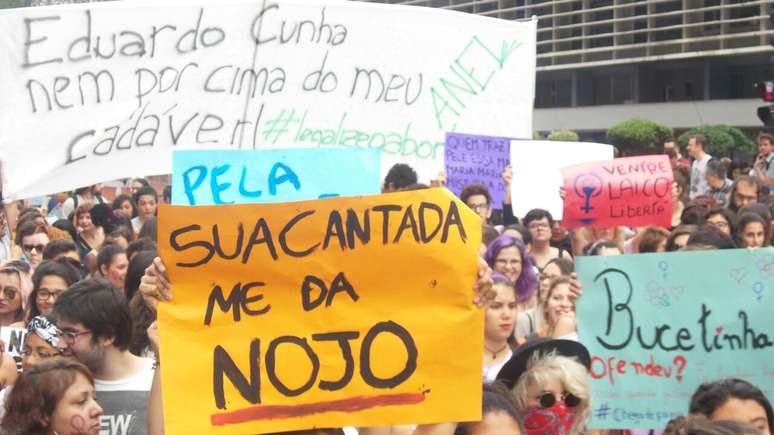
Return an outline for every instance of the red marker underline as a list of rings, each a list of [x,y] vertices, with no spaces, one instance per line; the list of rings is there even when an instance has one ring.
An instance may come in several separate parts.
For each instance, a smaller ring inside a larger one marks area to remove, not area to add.
[[[242,423],[251,421],[298,417],[327,412],[341,412],[350,413],[366,409],[378,407],[415,404],[425,401],[425,395],[421,393],[396,393],[371,396],[358,396],[336,400],[294,405],[260,405],[223,413],[211,414],[211,424],[217,426]]]

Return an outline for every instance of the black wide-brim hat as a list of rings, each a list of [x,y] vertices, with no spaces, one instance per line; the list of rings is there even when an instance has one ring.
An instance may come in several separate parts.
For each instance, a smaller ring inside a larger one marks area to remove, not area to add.
[[[584,345],[576,341],[563,339],[554,339],[541,337],[530,340],[518,347],[513,354],[508,362],[502,367],[497,376],[497,381],[502,383],[510,389],[513,389],[521,375],[527,370],[527,366],[532,356],[537,352],[541,354],[547,354],[554,351],[557,355],[576,358],[582,365],[589,369],[591,362],[590,354]]]

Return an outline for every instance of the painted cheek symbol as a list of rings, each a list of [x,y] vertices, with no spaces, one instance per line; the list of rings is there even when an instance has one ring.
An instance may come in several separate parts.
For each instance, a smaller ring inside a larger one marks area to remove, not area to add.
[[[86,422],[84,418],[80,415],[75,415],[70,418],[70,423],[72,431],[71,430],[71,435],[86,435]]]

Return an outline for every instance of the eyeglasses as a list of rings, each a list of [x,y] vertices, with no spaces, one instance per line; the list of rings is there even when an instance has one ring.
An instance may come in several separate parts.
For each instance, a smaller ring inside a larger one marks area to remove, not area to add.
[[[735,194],[735,198],[740,200],[747,201],[755,201],[759,198],[756,197],[758,196],[746,195],[736,192]]]
[[[24,251],[27,252],[32,252],[33,250],[37,252],[38,253],[42,253],[45,247],[45,245],[39,244],[37,245],[24,245],[22,246]]]
[[[38,290],[37,297],[39,300],[44,301],[48,300],[51,296],[55,300],[57,299],[59,295],[64,291],[62,290],[58,290],[56,291],[43,288],[42,288]]]
[[[528,225],[528,229],[532,230],[539,229],[549,229],[550,227],[551,226],[547,223],[532,223]]]
[[[37,358],[44,359],[62,355],[62,352],[54,352],[42,351],[38,350],[34,351],[29,348],[25,348],[20,351],[21,356],[26,357],[33,355]]]
[[[0,293],[5,299],[10,301],[15,299],[19,291],[18,289],[11,287],[5,287],[1,289]]]
[[[547,392],[539,396],[538,399],[541,407],[546,408],[550,408],[558,401],[556,396],[553,393]],[[576,407],[581,403],[581,399],[571,393],[564,392],[559,399],[563,401],[566,406],[572,408]]]
[[[93,333],[90,331],[83,331],[79,332],[63,332],[62,335],[63,340],[68,346],[72,346],[75,342],[79,336]]]

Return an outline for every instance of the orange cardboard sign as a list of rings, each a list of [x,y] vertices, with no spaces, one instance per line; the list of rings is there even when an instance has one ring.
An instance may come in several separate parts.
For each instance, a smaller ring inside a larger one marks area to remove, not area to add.
[[[410,192],[276,204],[213,206],[162,206],[159,215],[160,251],[174,286],[174,301],[159,306],[165,422],[167,433],[262,433],[322,427],[362,426],[480,420],[483,335],[483,313],[472,303],[481,233],[481,219],[444,188]]]

